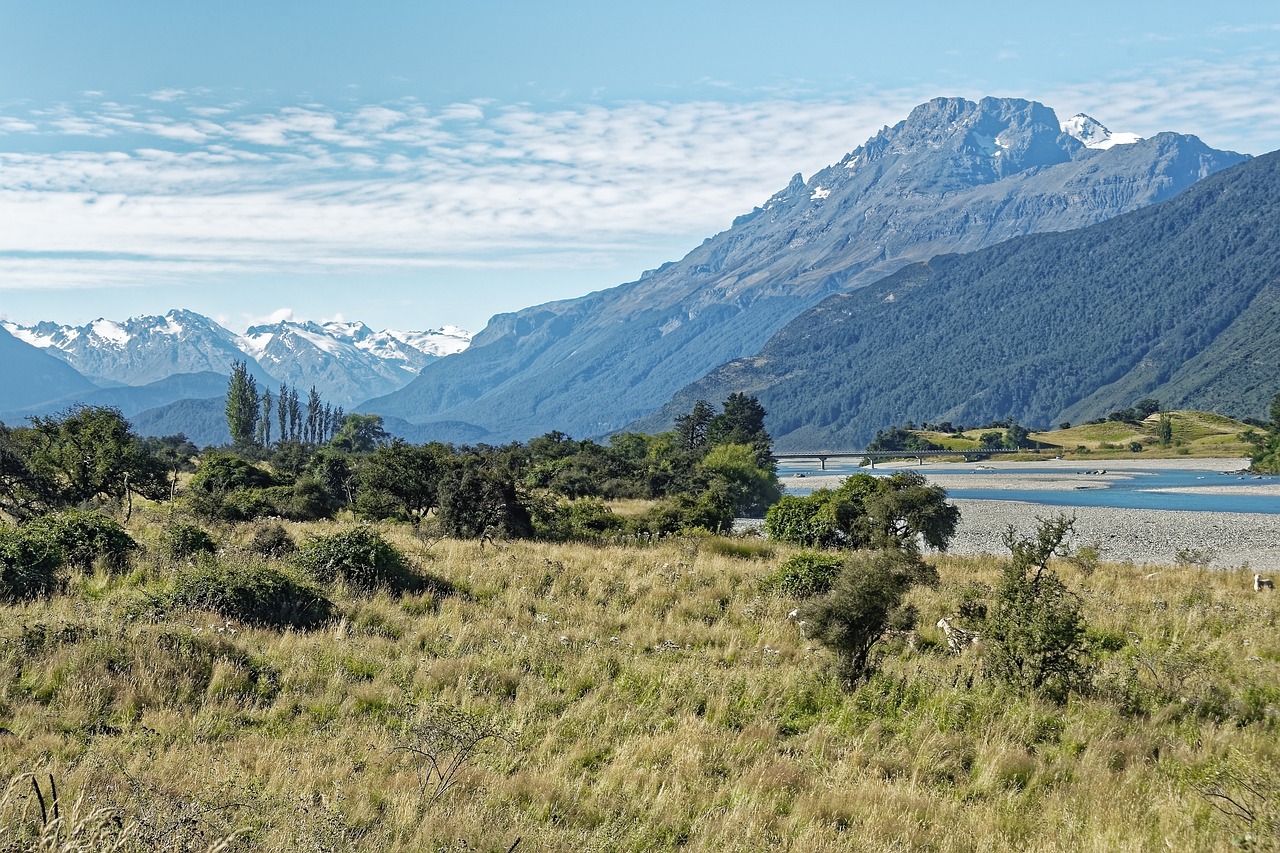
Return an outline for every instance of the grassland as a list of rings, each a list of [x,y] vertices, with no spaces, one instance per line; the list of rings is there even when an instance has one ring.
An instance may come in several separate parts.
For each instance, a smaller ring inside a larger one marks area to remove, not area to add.
[[[1062,706],[1010,692],[986,676],[981,647],[952,655],[933,623],[968,599],[988,597],[1000,569],[996,558],[939,558],[940,586],[913,592],[923,628],[886,644],[880,674],[849,693],[837,686],[828,651],[805,637],[787,615],[797,604],[764,583],[791,551],[750,540],[686,539],[641,547],[423,541],[408,526],[383,529],[421,570],[454,583],[454,594],[364,595],[333,588],[338,620],[316,631],[277,631],[207,613],[156,607],[157,592],[191,566],[158,556],[162,518],[142,515],[132,527],[149,549],[128,576],[80,575],[52,599],[4,607],[0,633],[0,763],[15,782],[0,804],[0,850],[27,849],[41,825],[32,779],[56,781],[64,815],[89,818],[100,839],[81,849],[107,849],[125,831],[122,849],[335,850],[519,850],[523,851],[1230,850],[1253,838],[1259,849],[1275,849],[1280,837],[1280,644],[1273,596],[1255,594],[1243,573],[1061,563],[1057,569],[1082,598],[1093,650],[1091,683]],[[249,529],[225,528],[217,561],[248,563]],[[334,525],[290,526],[296,539]]]
[[[1167,446],[1159,438],[1160,415],[1153,415],[1137,424],[1117,421],[1078,425],[1063,429],[1032,432],[1029,438],[1041,445],[1040,453],[1048,453],[1074,459],[1149,458],[1234,458],[1251,456],[1255,448],[1240,437],[1250,426],[1231,418],[1208,412],[1187,410],[1168,412],[1172,422],[1172,439]],[[944,448],[960,451],[978,451],[982,434],[990,432],[1005,433],[1004,429],[973,429],[954,434],[923,430],[914,431],[922,437]]]

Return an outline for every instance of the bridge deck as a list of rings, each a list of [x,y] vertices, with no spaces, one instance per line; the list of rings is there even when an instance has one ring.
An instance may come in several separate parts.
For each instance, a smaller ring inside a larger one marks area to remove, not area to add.
[[[838,450],[805,452],[774,453],[773,457],[778,460],[803,460],[810,459],[819,461],[824,471],[827,459],[868,459],[873,467],[876,459],[897,458],[916,458],[942,456],[958,456],[967,459],[992,455],[1025,452],[1025,449],[1001,449],[941,450],[903,451],[870,451],[864,450],[842,451]]]

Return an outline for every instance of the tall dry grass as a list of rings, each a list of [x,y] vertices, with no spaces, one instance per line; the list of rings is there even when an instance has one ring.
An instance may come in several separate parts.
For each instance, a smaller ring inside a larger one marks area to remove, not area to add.
[[[207,614],[138,606],[185,566],[151,554],[124,578],[82,577],[54,600],[4,608],[0,643],[0,767],[8,774],[53,774],[66,801],[109,811],[130,829],[119,849],[385,850],[529,850],[1228,850],[1247,836],[1276,845],[1280,649],[1273,599],[1254,594],[1244,574],[1171,568],[1152,575],[1124,565],[1058,569],[1083,598],[1094,650],[1092,687],[1061,706],[1009,692],[984,675],[981,647],[953,656],[933,623],[997,584],[997,559],[939,558],[941,585],[912,594],[922,617],[919,635],[886,642],[879,674],[850,693],[838,688],[827,651],[805,637],[786,616],[797,604],[762,585],[790,551],[692,540],[641,547],[423,541],[405,526],[384,531],[420,568],[457,585],[455,596],[353,597],[335,589],[338,619],[313,632],[256,629]],[[468,753],[439,797],[431,762],[446,755],[425,733],[441,714],[464,717],[496,734]],[[3,805],[4,841],[33,838],[32,795],[18,782]],[[238,560],[246,530],[220,529],[224,560]],[[1249,802],[1252,818],[1222,811],[1223,795]],[[159,522],[142,518],[143,537],[158,535]],[[296,537],[331,525],[289,526]]]

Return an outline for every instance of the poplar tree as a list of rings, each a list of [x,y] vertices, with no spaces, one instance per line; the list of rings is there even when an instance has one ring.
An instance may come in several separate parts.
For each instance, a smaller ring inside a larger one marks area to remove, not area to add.
[[[233,365],[228,387],[226,407],[227,420],[233,443],[238,446],[246,446],[254,443],[259,415],[259,398],[254,377],[248,373],[246,361],[235,361]]]

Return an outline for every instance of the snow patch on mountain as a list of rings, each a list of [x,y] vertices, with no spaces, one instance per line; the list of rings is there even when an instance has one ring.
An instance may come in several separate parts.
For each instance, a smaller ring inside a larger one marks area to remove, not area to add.
[[[1132,133],[1114,133],[1099,121],[1084,113],[1080,113],[1060,123],[1063,132],[1075,138],[1088,148],[1100,150],[1108,149],[1116,145],[1131,144],[1141,141],[1143,137]]]
[[[314,386],[326,399],[344,406],[401,387],[415,377],[429,361],[467,349],[473,335],[453,325],[423,331],[373,330],[363,323],[337,320],[324,323],[290,320],[252,327],[238,336],[210,319],[190,311],[174,310],[161,317],[146,316],[117,321],[101,318],[77,328],[46,321],[29,327],[7,320],[2,326],[17,338],[68,362],[85,376],[117,384],[143,385],[174,374],[210,371],[227,375],[234,361],[246,360],[262,387],[280,381],[304,390]]]
[[[93,334],[105,342],[121,348],[127,345],[133,337],[120,323],[100,318],[89,325]]]

